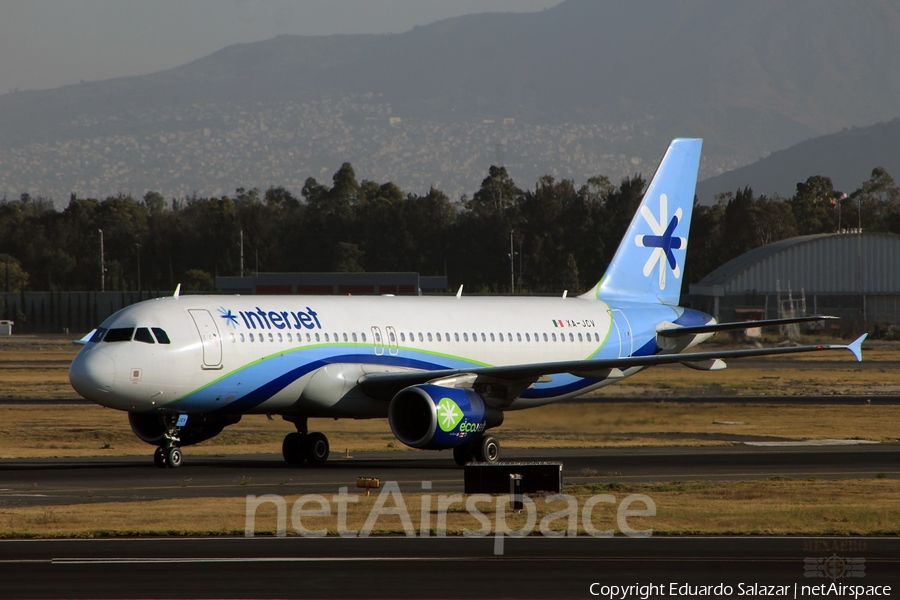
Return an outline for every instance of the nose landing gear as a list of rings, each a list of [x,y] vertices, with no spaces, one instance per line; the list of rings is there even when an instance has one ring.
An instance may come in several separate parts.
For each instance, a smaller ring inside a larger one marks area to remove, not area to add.
[[[183,456],[179,446],[180,442],[179,432],[181,427],[185,424],[187,415],[166,415],[165,422],[166,429],[163,437],[165,442],[157,448],[154,453],[154,464],[159,468],[176,468],[181,465]]]

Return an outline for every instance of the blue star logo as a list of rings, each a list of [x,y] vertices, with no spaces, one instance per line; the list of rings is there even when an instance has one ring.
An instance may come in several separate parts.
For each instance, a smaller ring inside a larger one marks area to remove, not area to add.
[[[231,327],[236,329],[238,325],[238,318],[234,315],[230,309],[226,309],[223,307],[219,307],[220,317],[226,320],[227,325]]]
[[[654,266],[658,265],[659,271],[659,286],[661,290],[665,289],[667,268],[671,269],[676,279],[680,278],[681,272],[675,256],[672,250],[686,248],[686,239],[674,236],[673,234],[683,214],[681,208],[677,209],[671,219],[668,218],[668,206],[666,194],[660,194],[659,220],[645,204],[641,206],[640,213],[644,219],[654,235],[637,235],[634,240],[638,246],[654,249],[643,268],[644,277],[649,277],[653,270]]]

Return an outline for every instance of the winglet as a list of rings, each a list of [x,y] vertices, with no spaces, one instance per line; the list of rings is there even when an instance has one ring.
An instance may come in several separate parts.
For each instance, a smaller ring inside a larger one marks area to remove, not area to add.
[[[174,292],[173,297],[177,298],[180,297],[181,285],[181,283],[179,283],[176,288]]]
[[[457,292],[456,297],[458,299],[462,297],[463,287],[464,284],[461,284]]]
[[[857,361],[862,362],[862,344],[867,337],[867,333],[865,333],[862,335],[853,342],[847,346],[847,349],[851,351],[857,360]]]

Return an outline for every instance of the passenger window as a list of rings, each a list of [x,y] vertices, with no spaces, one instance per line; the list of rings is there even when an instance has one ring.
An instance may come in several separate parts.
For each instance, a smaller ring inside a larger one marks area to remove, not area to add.
[[[400,340],[401,342],[405,342],[406,340],[405,334],[406,333],[402,332],[400,334]]]
[[[522,335],[521,333],[517,333],[516,336],[518,342],[521,342],[522,340]]]
[[[583,341],[582,333],[579,333],[578,336],[578,341],[581,342]]]
[[[136,329],[134,337],[135,341],[141,342],[154,345],[155,341],[150,332],[148,328],[144,327]]]
[[[289,331],[289,333],[287,333],[287,340],[288,342],[292,342],[292,335]]]
[[[482,342],[486,342],[487,340],[485,333],[482,332],[481,334],[481,338]]]
[[[430,342],[434,341],[433,340],[431,332],[427,333],[427,340]]]
[[[279,332],[277,335],[278,339],[279,342],[283,342],[283,338],[282,333]]]
[[[245,342],[245,337],[243,333],[241,333],[240,336],[240,340],[241,342]]]
[[[391,344],[395,344],[396,342],[396,336],[393,330],[389,330],[388,333],[389,340]]]
[[[473,333],[472,337],[472,341],[475,342],[477,342],[478,338],[477,337],[477,333]]]
[[[438,342],[441,342],[442,340],[441,334],[439,332],[437,333],[436,334],[436,338]]]
[[[124,342],[131,341],[134,332],[134,328],[114,328],[109,330],[104,338],[104,342]]]
[[[363,331],[363,333],[361,333],[361,341],[365,343],[366,341],[366,335]]]
[[[352,340],[354,343],[357,342],[357,334],[354,332],[351,334]]]
[[[466,342],[470,341],[468,339],[468,335],[465,331],[463,334],[464,341]]]
[[[155,327],[151,329],[157,340],[161,344],[171,344],[170,340],[166,332],[161,328]]]
[[[574,333],[573,335],[570,331],[569,336],[569,340],[570,342],[574,342]]]
[[[454,338],[456,342],[459,342],[460,338],[459,334],[458,333],[454,333]]]
[[[545,332],[543,335],[543,341],[547,342],[548,341],[548,336]],[[555,333],[554,335],[554,342],[555,340]]]
[[[268,333],[268,340],[270,343],[274,341],[274,338],[272,332]]]
[[[492,342],[496,342],[494,333],[490,333],[490,341]]]
[[[320,341],[320,335],[317,331],[317,333],[315,333],[315,341],[318,342]]]
[[[108,330],[104,328],[98,328],[93,335],[89,341],[94,343],[102,341],[104,335]]]
[[[329,334],[327,333],[325,333],[324,336],[325,341],[327,342],[331,341],[329,339]]]
[[[249,340],[250,342],[254,342],[255,340],[254,335],[255,334],[251,333],[249,335]]]
[[[342,334],[343,340],[344,342],[348,342],[348,335],[345,333]]]
[[[526,341],[530,342],[531,341],[529,332],[525,334]]]
[[[555,342],[557,341],[557,337],[555,333],[552,333],[551,336],[552,341]]]

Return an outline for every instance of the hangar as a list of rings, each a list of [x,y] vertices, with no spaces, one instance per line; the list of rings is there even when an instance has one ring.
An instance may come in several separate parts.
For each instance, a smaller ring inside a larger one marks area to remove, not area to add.
[[[710,273],[699,282],[690,286],[691,304],[725,321],[747,318],[765,318],[809,314],[832,314],[863,328],[868,323],[900,324],[900,235],[885,233],[848,232],[802,236],[786,239],[755,249],[733,259]]]

